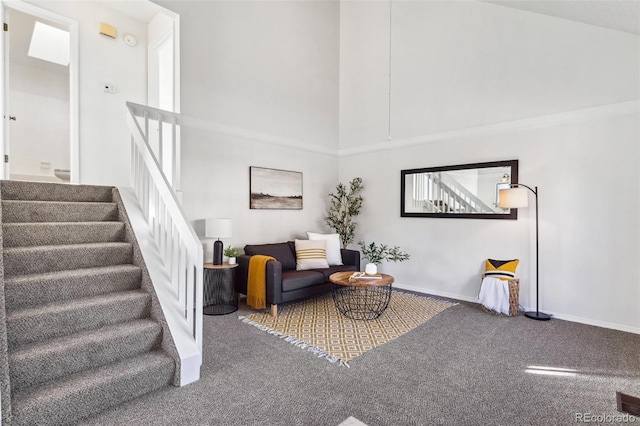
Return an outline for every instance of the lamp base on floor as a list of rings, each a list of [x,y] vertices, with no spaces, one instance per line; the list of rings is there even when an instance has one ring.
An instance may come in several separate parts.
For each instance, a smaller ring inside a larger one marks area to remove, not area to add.
[[[527,311],[529,312],[525,312],[525,316],[532,319],[544,321],[547,321],[551,319],[551,315],[547,314],[537,311]]]

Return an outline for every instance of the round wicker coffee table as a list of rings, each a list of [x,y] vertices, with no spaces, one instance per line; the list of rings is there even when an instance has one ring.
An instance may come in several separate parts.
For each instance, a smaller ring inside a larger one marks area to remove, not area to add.
[[[344,316],[357,320],[373,320],[379,317],[385,311],[389,304],[391,296],[391,288],[395,278],[386,274],[378,274],[378,279],[366,278],[362,278],[349,281],[353,272],[339,272],[330,275],[329,279],[333,284],[333,299],[336,307]]]

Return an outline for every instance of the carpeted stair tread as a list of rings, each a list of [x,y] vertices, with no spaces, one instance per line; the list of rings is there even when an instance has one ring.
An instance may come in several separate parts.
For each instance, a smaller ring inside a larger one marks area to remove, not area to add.
[[[0,181],[2,265],[4,276],[4,301],[6,317],[6,339],[3,381],[3,410],[8,407],[1,419],[12,425],[54,425],[75,424],[80,420],[144,394],[175,383],[176,361],[164,352],[167,337],[161,314],[153,310],[153,296],[140,287],[146,285],[143,262],[134,255],[135,239],[119,210],[123,206],[113,187],[12,181]]]
[[[151,307],[151,296],[146,292],[138,290],[113,293],[86,298],[66,300],[14,311],[7,314],[7,337],[9,350],[13,351],[26,344],[72,334],[85,330],[95,329],[109,325],[149,317]]]
[[[71,335],[31,344],[9,354],[10,374],[10,379],[13,391],[28,387],[89,369],[98,367],[153,350],[160,342],[162,330],[161,325],[148,319],[141,319],[81,332]]]
[[[105,242],[99,243],[64,245],[56,245],[29,247],[13,247],[4,249],[4,267],[5,277],[42,273],[56,271],[132,263],[133,255],[133,249],[131,243],[121,242]]]
[[[175,368],[174,361],[169,356],[156,352],[150,352],[98,368],[75,374],[61,380],[52,381],[39,386],[12,393],[13,420],[11,426],[34,425],[61,425],[74,423],[78,420],[160,388],[169,385]]]
[[[122,241],[125,235],[125,227],[123,222],[49,222],[45,223],[13,223],[3,224],[3,243],[5,248],[12,247],[19,247],[53,245],[62,245],[107,242]]]
[[[118,218],[118,213],[117,204],[112,202],[67,202],[45,201],[2,200],[2,219],[3,223],[39,222],[75,222],[98,221],[116,221]]]
[[[102,186],[48,183],[38,182],[12,181],[2,181],[0,185],[3,200],[24,200],[45,201],[98,202],[111,202],[113,199],[112,193],[114,187]]]
[[[94,296],[109,293],[136,289],[140,287],[141,273],[140,267],[130,264],[124,264],[101,267],[59,271],[36,274],[15,276],[5,280],[5,305],[8,312],[29,307],[62,300]]]

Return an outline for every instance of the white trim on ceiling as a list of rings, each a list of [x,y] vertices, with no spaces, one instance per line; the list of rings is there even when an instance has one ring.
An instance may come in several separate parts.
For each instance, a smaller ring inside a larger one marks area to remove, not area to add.
[[[279,136],[271,135],[237,127],[217,123],[194,117],[183,115],[183,127],[199,129],[228,136],[246,139],[250,141],[259,142],[321,154],[333,156],[338,156],[338,150],[336,149],[314,145],[303,141],[284,138]]]
[[[640,101],[636,100],[583,109],[512,121],[460,129],[397,140],[387,141],[371,145],[342,149],[329,148],[311,144],[306,142],[263,133],[213,122],[206,120],[188,116],[183,116],[183,126],[212,132],[227,136],[243,138],[249,141],[270,144],[320,154],[338,157],[347,157],[375,152],[428,144],[440,141],[465,137],[477,137],[487,135],[512,132],[528,129],[548,127],[570,122],[636,114],[640,114]]]
[[[640,101],[636,100],[559,113],[542,116],[504,122],[437,133],[369,145],[343,149],[339,149],[338,156],[344,157],[420,145],[452,139],[466,137],[475,137],[493,134],[511,132],[527,129],[547,127],[558,125],[568,122],[598,118],[636,114],[640,113]]]

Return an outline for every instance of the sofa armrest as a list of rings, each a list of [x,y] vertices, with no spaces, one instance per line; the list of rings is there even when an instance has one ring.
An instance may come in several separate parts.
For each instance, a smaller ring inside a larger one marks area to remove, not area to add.
[[[237,260],[238,266],[234,271],[234,285],[237,292],[246,295],[247,291],[247,285],[249,262],[251,256],[245,254],[237,256]]]
[[[360,252],[356,250],[345,249],[341,249],[342,260],[344,265],[351,265],[356,266],[357,271],[360,271]]]
[[[267,304],[275,304],[280,303],[282,290],[282,264],[278,261],[269,261],[266,265],[266,296]],[[238,266],[235,271],[234,278],[234,284],[235,288],[238,293],[247,294],[247,284],[249,265],[250,260],[252,256],[248,255],[239,255],[237,259]]]
[[[266,265],[266,304],[279,304],[282,300],[282,264],[278,261],[269,261]]]

